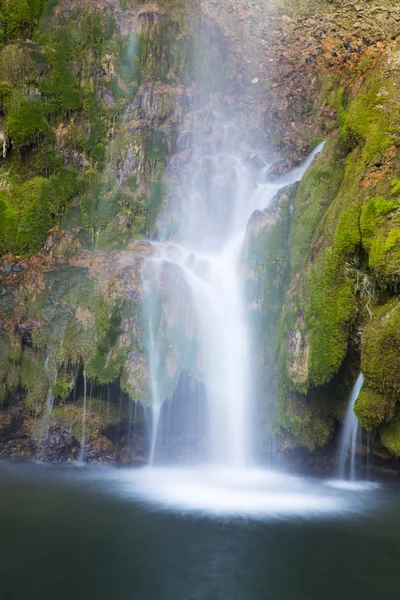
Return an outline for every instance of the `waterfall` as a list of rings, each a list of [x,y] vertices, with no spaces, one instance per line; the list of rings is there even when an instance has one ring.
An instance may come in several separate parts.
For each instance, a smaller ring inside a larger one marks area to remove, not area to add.
[[[314,157],[322,149],[323,143],[318,146],[303,165],[277,181],[268,182],[267,167],[255,169],[248,159],[249,153],[240,148],[233,153],[234,141],[231,137],[234,125],[212,115],[208,123],[207,136],[195,130],[193,154],[189,166],[190,178],[180,196],[178,228],[174,222],[174,242],[168,228],[172,202],[159,220],[160,231],[164,225],[165,241],[158,244],[154,255],[146,261],[142,277],[148,293],[144,314],[147,325],[147,347],[153,412],[150,448],[150,463],[155,460],[162,402],[173,393],[172,383],[180,372],[197,373],[204,385],[207,397],[209,444],[209,462],[243,469],[251,457],[251,433],[249,429],[251,411],[250,368],[250,346],[238,263],[249,218],[254,211],[266,209],[280,188],[299,180]],[[177,286],[183,285],[184,291],[174,298]],[[217,139],[210,144],[210,130]],[[190,330],[183,340],[181,329]],[[216,148],[216,152],[210,152],[210,145]]]
[[[348,479],[355,482],[357,476],[357,448],[361,440],[361,428],[358,419],[354,412],[354,406],[364,382],[364,376],[360,373],[352,389],[349,399],[344,423],[339,442],[337,474],[340,480]]]

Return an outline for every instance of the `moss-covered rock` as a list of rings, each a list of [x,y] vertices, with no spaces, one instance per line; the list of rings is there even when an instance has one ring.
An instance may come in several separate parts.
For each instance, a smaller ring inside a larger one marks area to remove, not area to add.
[[[333,434],[335,423],[332,412],[329,409],[327,404],[320,398],[309,398],[291,391],[280,389],[280,401],[277,408],[276,415],[276,422],[277,433],[282,428],[292,434],[296,441],[297,445],[308,448],[308,450],[313,451],[317,448],[322,447],[330,440]]]
[[[392,395],[400,392],[400,355],[399,351],[400,345],[400,304],[397,297],[387,304],[374,309],[374,315],[364,330],[362,337],[361,367],[368,383],[373,387],[382,392]]]
[[[396,171],[400,154],[397,124],[398,82],[397,70],[393,69],[398,50],[392,44],[363,70],[363,79],[354,84],[354,79],[343,76],[344,86],[329,100],[337,110],[341,140],[337,132],[331,133],[323,151],[310,167],[298,187],[295,200],[290,233],[291,245],[290,274],[277,337],[278,365],[282,382],[280,408],[283,414],[294,394],[317,393],[329,382],[335,382],[344,360],[349,364],[348,351],[350,341],[357,347],[361,343],[361,367],[367,382],[358,402],[356,411],[363,426],[370,430],[391,419],[398,394],[397,298],[396,293],[400,274],[398,219],[399,207]],[[290,419],[285,423],[293,435],[294,428],[290,428]],[[280,424],[286,422],[280,415]]]
[[[399,457],[400,455],[400,412],[398,408],[389,423],[382,425],[379,429],[380,440],[384,447],[388,449],[394,456]]]
[[[0,250],[16,252],[27,255],[40,250],[50,227],[62,221],[68,224],[70,210],[79,226],[85,227],[93,246],[100,237],[100,248],[126,247],[131,239],[151,233],[163,193],[162,181],[167,154],[172,150],[172,141],[178,118],[175,108],[175,99],[181,76],[187,75],[187,69],[181,64],[178,49],[182,44],[187,52],[187,39],[183,34],[187,2],[166,3],[162,10],[154,6],[113,7],[106,13],[88,1],[54,10],[54,3],[37,0],[16,0],[11,3],[5,2],[2,14],[3,40],[9,43],[0,50],[0,104],[6,127],[3,137],[11,147],[5,157],[5,168],[11,173],[10,194],[1,193],[2,228],[0,232]],[[131,130],[125,126],[127,118],[141,120],[137,140],[124,141],[124,130],[132,139]],[[37,189],[30,202],[20,203],[24,183],[30,190]],[[120,177],[119,148],[124,155],[126,173]],[[22,44],[12,37],[29,34],[33,42]],[[68,167],[74,167],[75,182],[67,178]],[[39,194],[37,176],[46,179]],[[137,179],[135,190],[129,186],[128,177]],[[12,11],[19,1],[24,10]],[[113,172],[105,167],[111,163]]]
[[[369,267],[378,281],[385,285],[395,285],[399,283],[400,271],[400,202],[395,179],[389,199],[380,195],[365,202],[362,209],[360,224],[363,244],[369,255]]]
[[[375,389],[365,385],[361,391],[355,405],[354,410],[363,428],[370,431],[384,423],[388,422],[393,416],[397,397],[391,392],[386,391],[382,393]]]
[[[314,236],[321,219],[331,203],[337,195],[344,175],[344,165],[345,149],[338,133],[334,132],[332,136],[327,140],[322,151],[315,159],[298,186],[293,206],[292,224],[290,234],[290,261],[292,278],[302,268],[312,246]]]
[[[291,254],[291,274],[294,278],[289,288],[284,305],[279,328],[278,347],[279,362],[281,373],[294,389],[304,393],[312,385],[320,385],[329,382],[338,370],[346,354],[349,330],[356,313],[354,278],[346,263],[351,262],[360,241],[358,222],[359,207],[351,204],[346,210],[351,172],[347,167],[344,179],[336,197],[325,204],[325,214],[323,220],[324,206],[321,202],[325,194],[338,192],[338,183],[331,187],[331,178],[319,177],[317,166],[318,158],[305,175],[304,184],[299,186],[296,196],[297,207],[292,226],[296,233],[294,249]],[[309,200],[314,206],[315,217],[305,220],[301,210],[304,194],[309,185],[312,191]],[[341,152],[339,144],[334,152],[328,146],[326,155],[319,160],[331,165],[331,169],[337,169],[337,152]],[[308,248],[308,262],[303,269],[296,273],[293,269],[300,268],[305,259],[305,248]],[[303,250],[296,241],[302,231],[301,238],[308,241]],[[339,171],[339,183],[342,176]]]

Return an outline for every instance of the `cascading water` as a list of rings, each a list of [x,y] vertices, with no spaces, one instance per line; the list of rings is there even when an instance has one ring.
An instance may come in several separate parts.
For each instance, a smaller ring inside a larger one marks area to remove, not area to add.
[[[87,382],[86,373],[85,370],[83,374],[84,388],[83,413],[81,441],[79,455],[79,460],[81,463],[85,462],[85,454],[86,432],[86,427],[87,405]]]
[[[212,128],[216,129],[215,140],[210,144],[210,135],[204,136],[198,131],[194,134],[195,145],[190,165],[191,183],[179,205],[177,242],[166,241],[157,245],[155,253],[145,264],[144,277],[153,293],[145,307],[148,335],[147,347],[149,359],[153,412],[151,442],[151,463],[156,451],[161,403],[167,394],[164,383],[169,377],[161,370],[168,371],[169,354],[165,347],[173,348],[170,310],[168,306],[163,317],[162,301],[168,287],[174,286],[177,278],[184,282],[189,309],[184,305],[181,312],[189,310],[184,326],[188,328],[187,320],[193,320],[189,328],[197,333],[190,335],[190,344],[180,336],[175,349],[181,371],[198,372],[206,388],[209,425],[209,459],[211,464],[222,464],[237,468],[244,467],[251,456],[251,434],[249,430],[251,407],[251,394],[249,378],[249,341],[238,262],[249,218],[254,211],[266,208],[279,189],[300,179],[315,155],[323,146],[317,147],[304,164],[273,184],[267,180],[267,168],[256,170],[248,163],[249,149],[239,148],[237,154],[233,154],[232,125],[212,115]],[[165,275],[168,268],[177,275],[170,283]],[[193,352],[193,337],[196,338],[197,350]],[[218,149],[214,153],[209,151],[211,145]]]
[[[339,479],[343,480],[348,479],[354,482],[357,478],[357,449],[361,440],[361,428],[357,417],[354,412],[354,406],[364,383],[364,376],[360,373],[352,389],[349,399],[343,427],[339,442],[338,461],[338,467],[337,474]]]

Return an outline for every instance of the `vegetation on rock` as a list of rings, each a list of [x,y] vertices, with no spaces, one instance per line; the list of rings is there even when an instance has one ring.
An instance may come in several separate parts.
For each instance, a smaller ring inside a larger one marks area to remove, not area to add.
[[[375,2],[346,3],[332,2],[274,2],[270,41],[261,40],[271,59],[266,69],[243,55],[253,30],[259,32],[261,7],[243,27],[243,48],[233,50],[228,61],[220,60],[224,50],[209,33],[210,56],[217,66],[202,93],[191,84],[202,67],[198,58],[201,48],[192,45],[186,0],[165,0],[149,4],[121,0],[106,11],[89,1],[65,3],[52,0],[0,0],[0,251],[2,255],[0,309],[0,401],[3,407],[13,395],[22,394],[28,417],[45,416],[49,402],[54,401],[53,427],[61,426],[65,418],[83,413],[80,399],[75,407],[70,400],[79,372],[96,386],[118,381],[120,391],[148,403],[146,340],[140,321],[139,271],[149,250],[134,240],[154,236],[160,206],[168,201],[166,162],[177,146],[177,128],[196,99],[205,104],[211,93],[234,84],[241,90],[254,80],[254,100],[239,106],[248,119],[251,139],[270,144],[282,160],[273,167],[278,173],[298,161],[324,138],[326,144],[297,186],[278,195],[276,209],[255,214],[249,224],[243,258],[250,272],[247,291],[258,358],[255,368],[262,372],[260,388],[277,390],[276,431],[285,431],[299,444],[312,450],[329,442],[343,414],[343,404],[354,372],[360,367],[366,381],[355,408],[363,428],[380,432],[382,444],[399,456],[400,322],[398,297],[400,281],[400,157],[399,110],[400,92],[397,5],[374,13]],[[163,383],[169,395],[187,358],[176,358],[177,339],[184,333],[179,317],[169,330],[159,313],[164,358],[171,370]],[[88,438],[95,438],[104,427],[104,421],[88,421]],[[220,21],[221,31],[230,24],[223,6],[214,8]],[[246,67],[233,77],[232,64],[239,58]],[[364,10],[369,17],[364,28],[359,26]],[[197,353],[195,339],[187,353]],[[179,306],[171,296],[168,307]],[[129,261],[123,254],[131,248]]]

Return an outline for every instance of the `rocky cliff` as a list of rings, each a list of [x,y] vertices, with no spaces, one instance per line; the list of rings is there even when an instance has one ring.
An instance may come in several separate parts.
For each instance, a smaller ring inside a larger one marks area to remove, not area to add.
[[[344,400],[360,369],[365,375],[366,383],[356,405],[355,411],[364,430],[375,433],[375,452],[382,457],[387,449],[396,456],[396,406],[398,395],[397,366],[398,355],[396,313],[398,307],[399,259],[400,244],[398,178],[399,143],[398,132],[398,96],[399,8],[396,3],[320,3],[310,6],[307,15],[298,3],[291,15],[280,18],[280,30],[270,50],[268,127],[271,142],[282,155],[283,163],[292,162],[308,143],[312,147],[324,139],[325,145],[299,184],[280,199],[276,213],[255,236],[256,260],[262,261],[264,291],[260,294],[266,324],[270,323],[276,343],[279,397],[276,419],[278,430],[287,432],[280,438],[283,449],[301,445],[313,450],[326,444],[332,439],[343,416]],[[271,302],[273,292],[278,300]]]
[[[396,406],[399,390],[398,364],[400,360],[398,293],[400,270],[399,87],[400,47],[400,3],[278,0],[272,2],[161,0],[155,3],[125,0],[89,1],[2,0],[0,23],[0,250],[4,254],[0,267],[0,456],[34,456],[47,460],[77,459],[84,446],[87,461],[145,461],[148,451],[149,368],[141,310],[152,283],[143,274],[144,262],[156,252],[158,235],[174,229],[174,214],[185,191],[194,119],[212,136],[213,117],[221,103],[237,116],[239,135],[270,160],[271,180],[299,163],[324,139],[325,144],[300,183],[281,191],[272,208],[250,219],[243,258],[255,343],[254,377],[258,389],[260,442],[265,444],[264,425],[273,421],[281,449],[324,447],[334,439],[348,392],[360,369],[367,380],[355,410],[364,429],[376,433],[375,450],[382,456],[400,455],[400,421]],[[192,383],[173,342],[186,326],[178,299],[186,294],[175,272],[163,272],[156,285],[163,298],[159,327],[169,326],[165,354],[165,394],[172,399],[178,386],[201,396],[201,382]],[[206,71],[212,62],[207,85],[199,87],[199,71]],[[172,197],[169,190],[180,181],[180,191]]]

